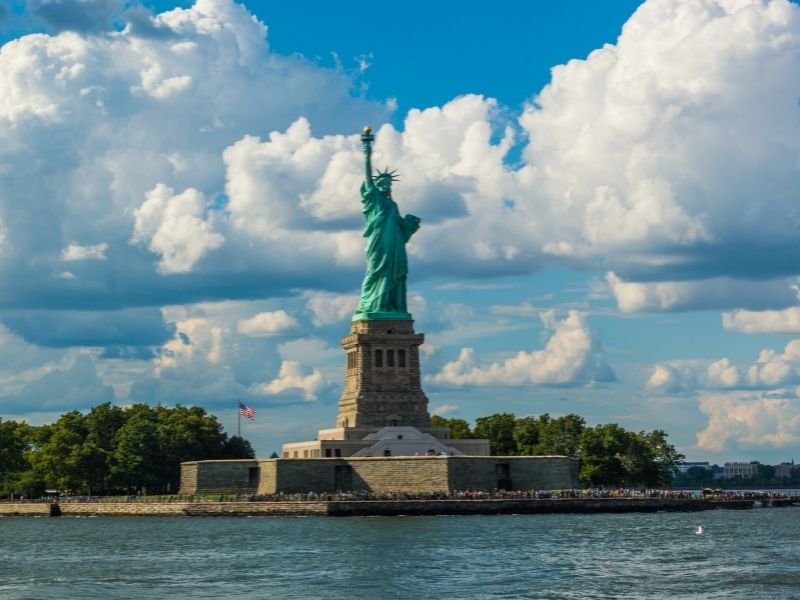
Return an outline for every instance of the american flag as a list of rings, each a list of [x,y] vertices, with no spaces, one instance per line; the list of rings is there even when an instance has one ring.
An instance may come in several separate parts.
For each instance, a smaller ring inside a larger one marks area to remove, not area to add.
[[[239,415],[243,416],[249,419],[253,420],[255,415],[256,410],[248,406],[239,401]]]

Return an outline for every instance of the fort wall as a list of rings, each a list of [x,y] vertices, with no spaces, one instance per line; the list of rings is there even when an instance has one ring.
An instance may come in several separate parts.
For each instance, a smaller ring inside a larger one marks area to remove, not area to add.
[[[250,493],[262,494],[355,491],[384,492],[417,492],[510,489],[525,490],[571,488],[577,485],[578,459],[560,456],[512,457],[415,456],[325,459],[278,459],[227,461],[198,461],[182,464],[181,494]]]

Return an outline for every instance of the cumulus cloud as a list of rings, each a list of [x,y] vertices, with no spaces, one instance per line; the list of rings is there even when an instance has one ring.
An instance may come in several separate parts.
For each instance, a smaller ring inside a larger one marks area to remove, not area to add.
[[[257,286],[269,275],[276,291],[302,288],[297,284],[333,265],[323,257],[338,243],[344,256],[358,256],[358,231],[333,233],[298,248],[295,231],[272,246],[269,239],[236,239],[221,246],[236,222],[227,218],[225,149],[249,135],[284,130],[301,118],[320,131],[358,131],[364,120],[380,122],[389,114],[388,107],[351,96],[351,79],[342,70],[322,68],[298,56],[286,57],[269,52],[265,26],[233,0],[200,0],[192,6],[149,16],[139,11],[137,24],[107,36],[88,35],[89,27],[73,27],[56,35],[29,35],[6,43],[0,56],[0,133],[5,141],[0,152],[0,182],[5,191],[0,202],[0,273],[8,280],[24,278],[25,284],[8,288],[0,302],[19,306],[44,296],[64,302],[124,306],[146,302],[155,305],[220,297],[253,297],[242,282]],[[93,12],[99,17],[99,2],[39,2],[71,14]],[[87,263],[102,256],[114,258],[87,268],[69,269],[70,276],[54,276],[53,260]],[[304,269],[289,270],[284,256],[274,250],[283,244],[306,256]],[[317,187],[314,181],[306,189],[292,181],[289,192],[297,198]],[[164,275],[189,274],[179,285],[157,283]],[[299,158],[316,182],[323,174]],[[130,238],[158,258],[124,243]],[[352,192],[357,217],[357,184]],[[104,247],[83,240],[103,240]],[[145,36],[141,24],[146,21],[150,28]],[[259,102],[242,102],[256,96]]]
[[[270,395],[277,395],[287,391],[296,390],[302,393],[303,398],[307,401],[313,401],[317,399],[317,393],[326,385],[320,370],[314,369],[306,375],[300,364],[295,361],[282,361],[278,375],[276,378],[258,387],[258,391]]]
[[[626,282],[614,273],[607,273],[607,280],[620,311],[627,313],[647,311],[653,312],[691,310],[745,306],[752,308],[782,307],[796,302],[795,292],[788,280],[762,281],[746,281],[723,277],[697,281],[635,282]]]
[[[264,337],[284,334],[296,330],[299,324],[296,319],[283,310],[259,313],[250,318],[239,321],[237,325],[237,331],[243,335],[254,337]]]
[[[318,327],[346,321],[352,316],[358,304],[359,298],[359,294],[339,294],[319,292],[306,292],[307,304],[307,308],[312,312],[313,316],[312,322]]]
[[[706,374],[707,381],[710,387],[732,388],[737,386],[741,379],[741,374],[738,368],[727,358],[723,358],[710,364],[707,369]]]
[[[161,183],[146,194],[146,200],[140,207],[134,210],[135,221],[132,242],[146,244],[149,250],[161,256],[158,266],[159,271],[164,274],[188,272],[208,252],[221,246],[224,241],[223,236],[213,231],[211,225],[204,219],[206,207],[204,197],[198,190],[188,189],[180,194],[175,195],[173,190]]]
[[[786,346],[783,353],[776,352],[770,349],[762,350],[755,364],[749,367],[747,374],[748,381],[751,385],[772,387],[800,383],[800,339],[796,339],[789,342]]]
[[[5,301],[40,295],[46,280],[63,298],[98,297],[119,305],[143,301],[141,290],[151,290],[149,302],[175,302],[176,287],[153,285],[159,276],[193,274],[181,284],[181,301],[246,296],[244,281],[270,281],[272,293],[311,289],[339,292],[342,274],[358,274],[364,257],[358,189],[362,161],[357,132],[365,120],[383,124],[391,107],[353,98],[347,74],[269,52],[265,26],[232,0],[200,0],[193,6],[150,16],[108,37],[68,33],[24,37],[5,45],[0,61],[0,123],[7,138],[0,183],[11,192],[0,205],[8,252],[0,253],[0,270],[12,277],[24,269],[30,282]],[[417,276],[448,274],[452,277],[528,273],[553,262],[591,267],[599,259],[620,278],[616,290],[622,310],[675,310],[699,307],[782,308],[789,305],[776,289],[724,282],[796,272],[800,266],[787,249],[796,234],[793,184],[799,135],[793,99],[800,93],[797,7],[785,2],[712,3],[691,9],[676,0],[650,0],[632,16],[616,43],[554,69],[552,80],[519,119],[520,137],[495,99],[463,95],[442,105],[409,111],[401,128],[376,124],[375,165],[398,167],[403,178],[395,193],[403,211],[421,215],[424,226],[408,246]],[[51,259],[77,240],[107,239],[105,267],[54,278]],[[28,218],[20,194],[48,203],[48,220]],[[518,166],[506,163],[514,143],[527,144]],[[45,177],[36,166],[36,156],[70,157],[50,163]],[[677,287],[688,279],[707,282],[695,292]],[[126,236],[158,258],[121,245]],[[624,286],[667,282],[655,292]],[[9,261],[9,251],[28,260]]]
[[[728,330],[746,333],[800,333],[800,307],[793,306],[782,310],[756,311],[740,310],[723,313],[722,318],[723,327]]]
[[[747,392],[703,393],[700,398],[700,410],[708,416],[708,423],[705,429],[697,434],[697,443],[700,448],[710,451],[719,451],[736,448],[784,447],[800,443],[800,401],[795,391],[777,390],[772,392],[756,393]]]
[[[106,260],[106,251],[108,248],[108,244],[104,242],[96,245],[80,245],[73,242],[61,251],[61,260],[67,262],[89,260]]]
[[[511,134],[509,129],[499,143],[493,143],[493,116],[497,109],[496,101],[470,94],[450,101],[444,107],[410,111],[400,132],[387,123],[376,131],[374,165],[390,165],[402,172],[402,185],[395,194],[402,211],[425,216],[423,228],[409,245],[409,252],[418,269],[496,273],[497,266],[519,272],[532,268],[539,250],[525,251],[526,223],[509,223],[503,196],[510,192],[512,174],[502,163],[510,148]],[[331,265],[338,269],[362,266],[364,243],[359,232],[364,224],[357,192],[362,177],[363,159],[358,135],[313,137],[310,120],[300,118],[284,131],[272,131],[265,141],[248,135],[225,150],[224,158],[227,169],[226,191],[231,225],[240,233],[267,242],[279,257],[290,248],[295,261],[315,260],[320,273]]]
[[[565,319],[559,321],[551,310],[541,315],[543,323],[552,333],[543,350],[528,352],[521,351],[516,356],[485,366],[479,366],[473,348],[463,348],[457,360],[446,364],[438,374],[425,378],[432,383],[461,386],[515,385],[534,384],[565,385],[580,385],[614,380],[614,374],[603,358],[599,339],[589,328],[583,313],[571,310]]]
[[[738,365],[726,357],[707,363],[703,361],[677,361],[669,363],[661,363],[654,366],[646,384],[647,390],[676,393],[705,389],[767,389],[791,385],[800,384],[800,338],[789,342],[781,353],[771,349],[762,350],[754,363],[747,365]]]
[[[552,201],[540,216],[552,229],[545,250],[559,256],[602,256],[623,279],[675,281],[713,277],[758,278],[791,275],[800,270],[794,246],[798,225],[796,159],[800,145],[800,123],[796,101],[800,90],[800,8],[786,0],[689,3],[677,0],[653,0],[643,3],[625,25],[617,41],[593,52],[584,60],[572,60],[553,69],[551,81],[527,108],[520,122],[532,141],[523,154],[530,168],[528,183],[540,186]]]
[[[684,366],[662,363],[654,366],[646,384],[647,390],[660,391],[670,393],[678,393],[694,390],[697,384],[696,376],[692,368]]]

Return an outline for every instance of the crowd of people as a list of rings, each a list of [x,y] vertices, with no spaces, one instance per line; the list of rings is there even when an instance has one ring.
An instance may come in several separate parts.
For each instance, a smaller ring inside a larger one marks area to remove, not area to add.
[[[609,488],[581,488],[577,489],[537,490],[464,490],[419,492],[397,491],[384,491],[374,492],[365,490],[325,492],[258,494],[241,493],[231,494],[135,496],[94,496],[58,494],[27,501],[32,502],[45,500],[63,502],[165,502],[210,501],[226,502],[237,501],[285,502],[334,501],[388,501],[441,500],[529,500],[540,499],[575,500],[641,498],[712,500],[717,501],[784,499],[794,497],[800,497],[777,491],[735,490],[711,489],[693,490]]]

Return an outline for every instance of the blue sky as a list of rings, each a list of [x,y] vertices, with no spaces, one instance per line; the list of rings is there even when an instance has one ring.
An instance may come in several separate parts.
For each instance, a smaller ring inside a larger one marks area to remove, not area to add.
[[[0,3],[0,277],[0,416],[40,423],[103,402],[200,403],[235,431],[238,399],[258,410],[243,431],[262,456],[333,425],[344,365],[338,339],[346,333],[364,268],[358,195],[360,164],[358,133],[366,122],[376,129],[375,161],[400,170],[395,196],[402,209],[423,219],[410,247],[409,301],[418,330],[426,334],[422,368],[432,413],[469,419],[505,410],[521,415],[579,413],[591,424],[616,422],[632,430],[663,428],[688,459],[788,461],[800,450],[800,312],[798,297],[800,214],[800,8],[794,2],[743,0],[650,0],[646,2],[512,2],[499,9],[480,3],[410,2],[388,13],[369,3],[126,2],[122,0],[34,0]]]

